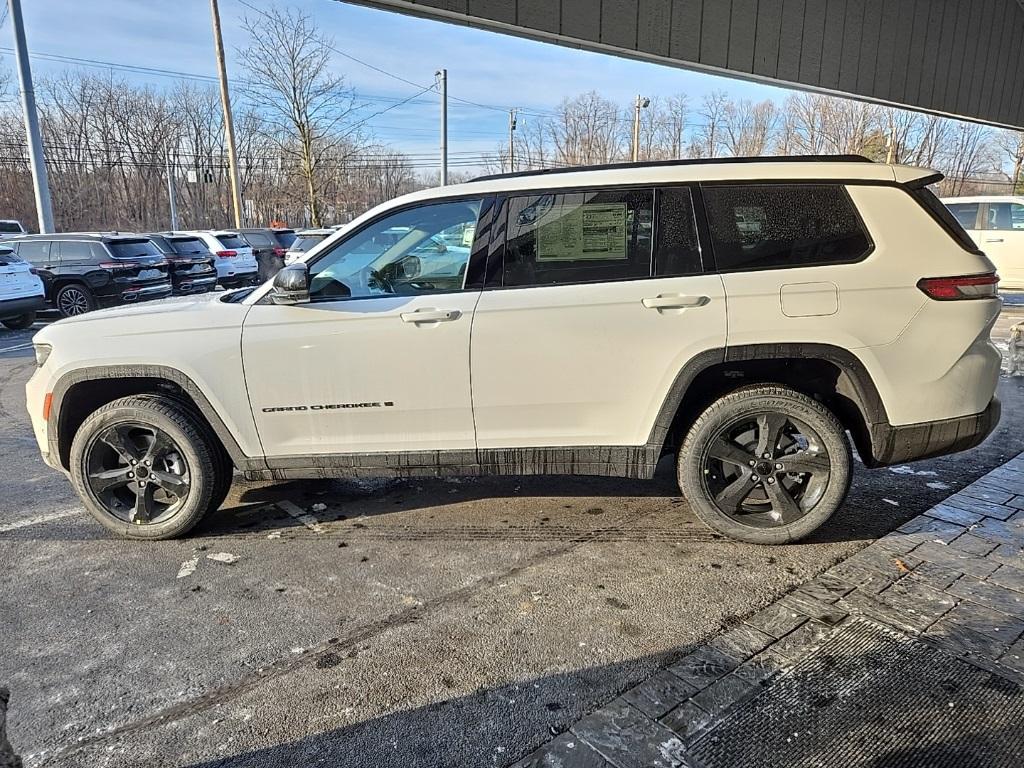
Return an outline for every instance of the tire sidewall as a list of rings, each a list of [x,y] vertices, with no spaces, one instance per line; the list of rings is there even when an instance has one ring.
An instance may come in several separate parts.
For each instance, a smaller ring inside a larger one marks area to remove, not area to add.
[[[713,403],[696,421],[684,440],[678,456],[677,475],[680,487],[697,515],[706,525],[732,538],[759,544],[779,544],[797,541],[807,536],[823,524],[838,510],[846,496],[852,475],[852,456],[845,432],[833,414],[821,404],[804,395],[780,386],[755,386],[734,392]],[[704,485],[703,472],[704,460],[714,438],[723,427],[740,419],[766,412],[779,412],[806,423],[818,434],[831,462],[831,471],[827,486],[820,499],[810,511],[794,523],[784,526],[765,528],[743,525],[719,510],[710,499]]]
[[[72,482],[89,513],[109,530],[124,537],[136,539],[166,539],[182,535],[199,522],[206,512],[213,494],[216,480],[213,462],[202,435],[187,419],[180,425],[159,411],[149,408],[141,401],[135,406],[113,404],[90,415],[78,430],[72,444],[69,464]],[[108,513],[87,482],[87,452],[103,430],[121,423],[137,423],[152,426],[166,433],[181,451],[189,470],[190,491],[180,509],[169,519],[159,523],[140,525],[125,522]]]
[[[11,330],[24,330],[32,326],[36,318],[36,312],[30,312],[23,315],[6,319],[0,322],[6,327]]]

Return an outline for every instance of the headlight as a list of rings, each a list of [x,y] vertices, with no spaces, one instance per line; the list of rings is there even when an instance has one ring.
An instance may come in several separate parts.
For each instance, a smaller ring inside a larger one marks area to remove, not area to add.
[[[48,358],[52,350],[51,345],[40,343],[33,343],[37,367],[42,367]]]

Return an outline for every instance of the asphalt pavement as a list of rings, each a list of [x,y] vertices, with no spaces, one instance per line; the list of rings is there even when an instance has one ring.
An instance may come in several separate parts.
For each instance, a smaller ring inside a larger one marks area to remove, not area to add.
[[[307,481],[274,485],[237,483],[224,508],[183,541],[148,543],[112,539],[82,511],[66,479],[41,463],[24,411],[23,385],[34,367],[27,332],[3,332],[0,339],[0,684],[10,686],[9,737],[28,765],[313,766],[507,765],[665,666],[1024,450],[1021,379],[1003,378],[998,391],[1005,407],[998,433],[972,452],[874,472],[857,467],[849,500],[839,514],[805,543],[760,548],[723,539],[703,528],[678,493],[669,461],[652,482],[597,478],[504,478],[366,483]],[[1010,308],[998,329],[1002,335],[1017,310]]]

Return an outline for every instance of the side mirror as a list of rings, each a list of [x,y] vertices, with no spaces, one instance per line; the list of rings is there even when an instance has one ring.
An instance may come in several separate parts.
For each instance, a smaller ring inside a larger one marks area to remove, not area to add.
[[[270,296],[272,303],[279,305],[291,305],[310,302],[309,289],[309,275],[307,265],[301,261],[287,266],[278,271],[273,280],[273,288]]]

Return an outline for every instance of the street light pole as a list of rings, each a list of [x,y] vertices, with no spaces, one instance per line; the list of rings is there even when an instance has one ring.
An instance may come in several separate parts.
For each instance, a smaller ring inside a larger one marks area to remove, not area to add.
[[[242,210],[240,190],[240,180],[231,107],[221,29],[219,9],[217,0],[211,0],[211,9],[215,47],[219,78],[222,107],[224,118],[226,139],[228,147],[229,169],[235,225],[239,229],[242,225]]]
[[[447,69],[442,69],[435,72],[435,77],[439,79],[441,104],[441,143],[440,147],[441,155],[441,162],[440,183],[442,187],[448,184],[448,122],[447,109],[448,105],[447,88]]]
[[[44,152],[41,137],[27,46],[20,0],[7,0],[15,38],[15,55],[18,71],[24,122],[28,141],[28,150],[34,188],[35,200],[40,233],[46,234],[54,232],[52,205],[49,191]]]
[[[168,153],[166,161],[166,170],[171,232],[178,230],[178,223],[176,203],[176,194],[172,167],[170,153]]]
[[[509,115],[509,172],[511,173],[515,171],[514,133],[517,126],[517,122],[516,109],[511,109]]]
[[[641,109],[649,107],[650,99],[637,94],[634,106],[634,115],[632,139],[632,162],[638,162],[639,158],[640,136],[640,115]]]

